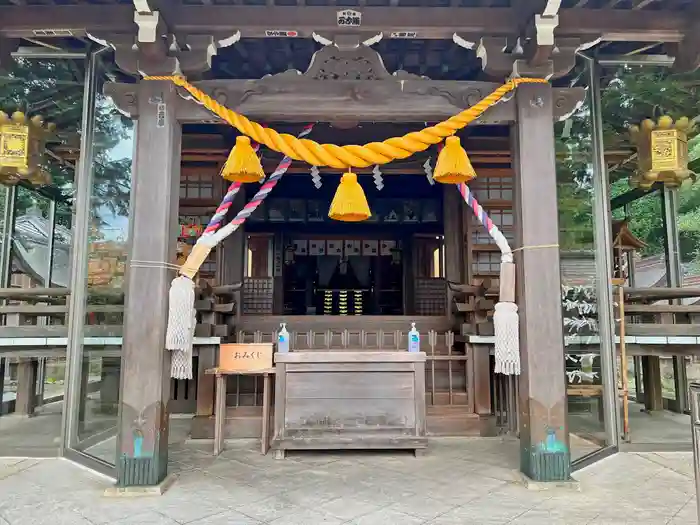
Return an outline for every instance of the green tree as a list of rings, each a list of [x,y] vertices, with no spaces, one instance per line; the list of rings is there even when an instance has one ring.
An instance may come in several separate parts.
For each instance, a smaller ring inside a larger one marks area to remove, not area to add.
[[[73,198],[75,170],[80,142],[84,81],[83,61],[66,59],[54,60],[41,60],[18,58],[7,72],[0,72],[0,110],[10,114],[15,111],[21,111],[30,116],[41,115],[45,121],[57,123],[57,137],[48,144],[48,153],[45,159],[45,167],[52,177],[52,185],[41,189],[41,193],[71,206]],[[114,159],[111,153],[115,146],[130,137],[132,126],[131,120],[124,117],[102,96],[98,96],[95,120],[94,179],[92,191],[93,205],[93,221],[101,225],[104,216],[115,215],[126,216],[128,212],[131,177],[131,164],[129,159]],[[40,196],[36,191],[18,191],[17,213],[23,213],[32,206],[37,206],[46,212],[49,200]],[[61,213],[58,219],[65,224],[71,214]]]
[[[618,152],[627,157],[610,168],[611,196],[615,197],[630,190],[629,179],[636,169],[636,157],[627,131],[629,126],[647,118],[657,118],[662,115],[669,115],[675,118],[686,116],[700,120],[700,73],[685,75],[674,75],[666,68],[649,68],[622,66],[606,72],[601,100],[605,149],[609,155]],[[570,248],[591,248],[593,239],[585,231],[592,231],[590,165],[592,157],[590,141],[591,133],[588,106],[584,105],[570,120],[568,124],[559,126],[557,131],[558,175],[560,203],[561,244]],[[663,253],[662,209],[658,194],[654,193],[632,202],[629,206],[630,225],[634,233],[648,245],[642,252],[647,255]],[[700,186],[688,181],[679,189],[679,230],[681,239],[682,259],[686,261],[699,259],[700,233]],[[695,136],[689,142],[690,168],[700,172],[700,137]],[[614,218],[624,218],[624,209],[615,210]]]

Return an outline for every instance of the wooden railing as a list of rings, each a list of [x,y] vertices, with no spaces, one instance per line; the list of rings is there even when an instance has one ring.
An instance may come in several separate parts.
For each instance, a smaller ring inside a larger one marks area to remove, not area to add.
[[[658,301],[689,299],[694,300],[700,300],[700,288],[631,288],[625,287],[623,291],[624,297],[625,333],[628,336],[652,336],[663,337],[700,336],[700,304],[665,304]]]
[[[9,338],[38,337],[67,337],[67,325],[69,309],[68,300],[71,290],[63,288],[5,288],[0,290],[0,314],[2,321],[0,328],[0,337]],[[198,322],[195,335],[199,337],[215,336],[224,339],[233,336],[239,313],[237,306],[240,302],[242,283],[212,287],[206,284],[196,289],[196,307]],[[84,333],[85,337],[121,337],[123,330],[124,298],[122,292],[92,290],[87,295],[86,315]]]
[[[28,415],[32,413],[35,405],[43,400],[43,371],[46,365],[46,357],[64,359],[67,344],[70,289],[62,288],[0,288],[0,318],[2,322],[0,329],[0,413],[2,413],[2,394],[6,368],[11,368],[11,375],[17,377],[17,401],[4,403],[4,413],[15,410]],[[114,359],[118,375],[120,354],[119,343],[110,342],[110,346],[105,346],[105,338],[118,338],[122,336],[124,315],[123,294],[109,290],[89,289],[87,296],[83,334],[86,339],[83,355],[97,357],[114,368]],[[241,287],[239,283],[234,285],[212,287],[206,284],[196,289],[198,322],[195,335],[199,337],[215,336],[225,340],[234,334]],[[194,412],[196,404],[196,379],[189,381],[172,381],[171,388],[172,401],[170,409],[174,412]],[[37,390],[38,385],[39,398],[35,399],[30,393]],[[18,344],[17,339],[23,339],[32,345]],[[116,400],[116,391],[108,393]],[[89,342],[90,337],[99,339]]]

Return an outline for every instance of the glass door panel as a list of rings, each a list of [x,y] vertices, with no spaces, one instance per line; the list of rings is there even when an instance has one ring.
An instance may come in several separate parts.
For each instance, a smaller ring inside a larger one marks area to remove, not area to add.
[[[566,121],[555,124],[555,136],[557,151],[557,178],[559,209],[559,241],[562,293],[561,291],[565,361],[565,376],[571,460],[575,463],[583,458],[599,452],[616,443],[611,438],[610,422],[615,420],[608,414],[608,400],[615,397],[615,384],[608,380],[615,365],[610,357],[612,340],[605,340],[606,335],[601,331],[601,323],[607,323],[608,300],[600,297],[600,292],[610,286],[609,279],[601,269],[607,265],[612,248],[599,233],[605,227],[599,222],[609,220],[597,210],[606,195],[607,177],[596,166],[593,125],[595,105],[588,88],[589,95],[580,109]],[[583,86],[590,83],[590,64],[580,63],[579,68]]]
[[[89,129],[82,144],[86,149],[82,157],[92,171],[82,174],[85,194],[78,196],[75,217],[76,249],[81,251],[75,258],[73,276],[78,304],[75,311],[83,313],[73,329],[71,378],[74,395],[71,400],[68,439],[68,448],[109,465],[115,465],[116,433],[118,422],[124,301],[124,278],[128,259],[129,209],[134,128],[132,120],[119,112],[110,99],[102,94],[107,75],[96,55],[90,60],[94,70],[90,71],[91,97],[87,98],[94,106]]]

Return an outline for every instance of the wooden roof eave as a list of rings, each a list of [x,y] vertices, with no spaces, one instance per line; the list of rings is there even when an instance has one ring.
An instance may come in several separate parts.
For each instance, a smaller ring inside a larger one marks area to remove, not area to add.
[[[170,5],[162,4],[169,31],[179,34],[206,34],[226,36],[240,29],[242,37],[265,37],[267,30],[280,28],[298,31],[298,37],[310,37],[312,33],[333,34],[338,33],[337,16],[338,6],[269,6],[213,5],[191,6],[174,3]],[[361,8],[363,19],[361,28],[349,30],[371,34],[410,30],[416,32],[418,39],[451,39],[453,34],[485,36],[518,34],[523,26],[521,12],[515,8],[489,7],[365,7]],[[598,38],[609,41],[681,42],[687,30],[687,17],[684,13],[667,10],[653,10],[567,8],[559,11],[558,38],[568,36]],[[126,4],[92,5],[53,5],[0,7],[0,34],[11,37],[36,37],[35,30],[59,28],[80,36],[91,30],[108,31],[125,34],[136,34],[133,5]]]

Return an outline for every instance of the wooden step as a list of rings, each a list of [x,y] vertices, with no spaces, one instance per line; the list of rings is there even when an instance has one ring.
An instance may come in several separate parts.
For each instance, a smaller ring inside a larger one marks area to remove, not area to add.
[[[484,420],[477,415],[469,412],[465,406],[428,406],[426,411],[427,421],[427,431],[429,436],[480,436],[484,435],[487,427]]]

